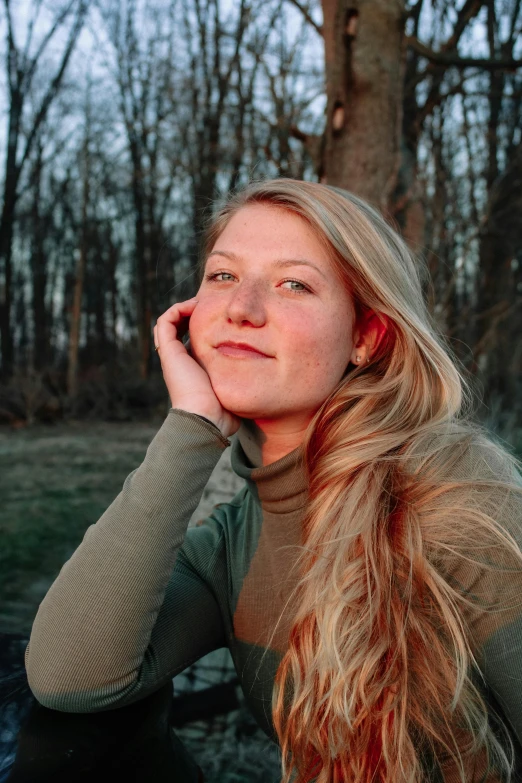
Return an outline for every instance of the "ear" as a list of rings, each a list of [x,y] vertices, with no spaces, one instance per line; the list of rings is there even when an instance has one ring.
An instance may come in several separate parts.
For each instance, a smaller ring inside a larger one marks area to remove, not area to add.
[[[360,324],[354,331],[354,347],[352,353],[352,363],[363,364],[374,355],[380,344],[390,328],[390,321],[387,315],[370,310],[366,312]],[[363,362],[356,362],[356,355],[361,355]]]
[[[372,313],[369,324],[369,338],[371,342],[371,354],[373,355],[381,343],[384,337],[390,331],[390,319],[385,315],[381,313],[378,314],[372,311]]]

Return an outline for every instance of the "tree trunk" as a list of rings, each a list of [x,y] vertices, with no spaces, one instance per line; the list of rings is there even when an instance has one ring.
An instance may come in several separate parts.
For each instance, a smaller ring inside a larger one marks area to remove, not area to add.
[[[13,191],[4,195],[4,204],[0,221],[0,268],[3,268],[3,280],[0,280],[0,340],[2,360],[1,375],[5,381],[12,375],[14,359],[14,344],[10,318],[11,310],[12,266],[12,248],[15,195]],[[8,188],[6,182],[5,192]]]
[[[143,186],[144,174],[140,149],[138,144],[129,133],[129,145],[133,169],[132,174],[132,188],[134,212],[136,263],[136,313],[138,330],[139,374],[142,379],[147,379],[149,375],[151,329],[151,322],[148,283],[149,253],[147,247],[145,209],[145,196]]]
[[[395,188],[400,162],[400,147],[403,95],[405,0],[322,0],[327,90],[327,112],[326,145],[322,181],[352,191],[387,212],[390,200]]]
[[[74,295],[71,316],[68,355],[67,390],[68,396],[72,398],[77,394],[79,344],[81,320],[81,310],[86,259],[86,250],[84,242],[82,241],[77,263],[74,287]]]
[[[2,360],[1,375],[4,380],[8,379],[12,373],[14,360],[14,344],[10,321],[11,307],[12,266],[12,245],[18,182],[20,174],[20,169],[16,162],[23,100],[19,91],[13,90],[11,96],[11,102],[8,129],[8,140],[3,193],[3,206],[0,221],[0,272],[3,272],[3,280],[0,279],[0,341]]]
[[[116,274],[118,259],[118,250],[114,243],[112,237],[110,225],[107,229],[108,257],[108,269],[110,297],[111,323],[111,355],[113,362],[117,359],[118,353],[117,323],[118,313],[117,304],[118,294]]]
[[[107,307],[107,287],[108,251],[103,241],[103,233],[99,226],[95,224],[94,231],[90,233],[91,238],[90,245],[95,250],[92,260],[92,274],[94,283],[93,290],[92,305],[94,313],[94,336],[93,345],[94,361],[105,365],[109,358],[106,311]]]
[[[80,251],[78,256],[74,290],[74,294],[71,317],[68,356],[67,388],[68,396],[72,398],[77,394],[78,380],[78,360],[83,294],[87,249],[87,221],[88,217],[90,168],[89,163],[89,125],[88,116],[86,116],[86,125],[84,148],[84,173]]]
[[[520,142],[504,172],[497,178],[490,193],[485,219],[480,231],[480,256],[473,352],[475,365],[471,368],[487,386],[489,395],[501,401],[506,398],[512,400],[506,386],[508,379],[520,378],[520,355],[515,353],[518,358],[518,367],[512,367],[513,346],[505,339],[506,319],[512,324],[521,300],[516,285],[518,277],[516,255],[522,243],[522,225],[519,217],[522,212],[522,142]],[[511,366],[511,372],[506,371]]]
[[[45,292],[47,280],[47,267],[44,249],[44,241],[45,229],[40,211],[41,191],[42,157],[43,150],[41,144],[38,144],[37,154],[32,176],[32,186],[33,192],[31,216],[31,247],[30,262],[32,277],[32,306],[34,330],[33,355],[33,368],[38,371],[46,367],[50,358],[50,343],[48,331],[48,321],[45,300]]]

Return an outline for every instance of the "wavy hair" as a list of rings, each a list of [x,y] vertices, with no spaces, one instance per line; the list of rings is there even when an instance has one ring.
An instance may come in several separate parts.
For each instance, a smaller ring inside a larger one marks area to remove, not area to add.
[[[492,769],[509,781],[516,761],[513,743],[502,718],[485,702],[472,618],[487,610],[490,622],[521,605],[520,588],[508,592],[515,579],[500,577],[504,593],[494,602],[487,575],[482,596],[475,576],[502,571],[522,574],[522,551],[516,536],[522,496],[520,464],[503,443],[472,418],[476,392],[427,309],[423,294],[426,269],[377,210],[355,195],[335,187],[283,178],[252,183],[228,197],[211,218],[203,238],[200,277],[206,256],[234,213],[249,203],[266,203],[286,209],[304,218],[328,249],[335,269],[353,297],[357,319],[368,310],[387,316],[389,328],[368,365],[348,367],[340,382],[316,412],[305,433],[302,452],[310,492],[303,519],[303,542],[295,563],[299,578],[289,602],[292,621],[288,647],[279,665],[273,688],[272,715],[282,754],[282,783],[371,783],[417,783],[428,780],[475,781]],[[473,595],[464,587],[475,578]]]

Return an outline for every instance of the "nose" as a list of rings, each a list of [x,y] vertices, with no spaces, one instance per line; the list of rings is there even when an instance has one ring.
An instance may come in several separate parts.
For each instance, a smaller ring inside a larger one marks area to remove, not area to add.
[[[242,281],[230,295],[227,305],[227,313],[230,319],[238,324],[247,321],[256,326],[260,326],[266,321],[265,298],[265,292],[263,284],[254,282]]]

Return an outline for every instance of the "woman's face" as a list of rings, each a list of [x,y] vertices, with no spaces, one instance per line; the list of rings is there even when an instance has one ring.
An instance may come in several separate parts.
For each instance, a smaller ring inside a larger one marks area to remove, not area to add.
[[[223,407],[240,417],[258,420],[285,420],[292,428],[305,426],[342,377],[353,354],[352,328],[354,313],[352,298],[340,282],[325,250],[305,220],[290,211],[272,205],[255,204],[244,207],[233,216],[213,247],[206,261],[205,276],[197,295],[199,301],[190,319],[190,338],[192,355],[209,375],[213,389]],[[269,359],[253,355],[240,357],[228,355],[217,349],[218,344],[227,340],[247,343],[269,354]],[[315,268],[297,262],[308,260]]]

